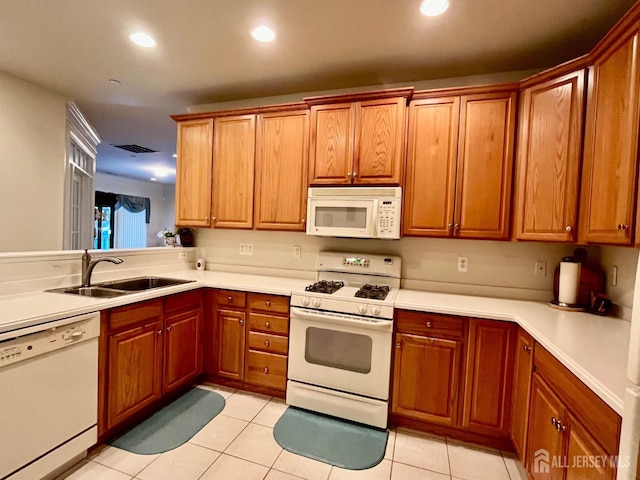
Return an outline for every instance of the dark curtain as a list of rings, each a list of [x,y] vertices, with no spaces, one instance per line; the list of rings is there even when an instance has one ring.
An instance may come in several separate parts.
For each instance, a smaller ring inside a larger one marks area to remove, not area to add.
[[[145,215],[146,223],[149,224],[150,222],[150,199],[145,197],[141,197],[119,194],[115,197],[117,197],[115,207],[117,209],[123,207],[128,211],[132,213],[138,213],[145,210]]]

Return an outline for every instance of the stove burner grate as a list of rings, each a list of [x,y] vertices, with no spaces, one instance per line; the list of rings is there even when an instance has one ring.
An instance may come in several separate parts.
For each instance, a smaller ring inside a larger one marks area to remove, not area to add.
[[[389,292],[389,286],[381,286],[375,285],[365,284],[355,293],[355,297],[362,298],[380,300],[384,300]]]
[[[332,281],[322,280],[306,287],[304,291],[320,293],[332,294],[344,286],[344,282],[338,281]]]

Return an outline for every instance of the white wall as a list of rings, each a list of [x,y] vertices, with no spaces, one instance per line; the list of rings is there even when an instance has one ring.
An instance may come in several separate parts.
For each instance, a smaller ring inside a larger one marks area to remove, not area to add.
[[[0,252],[50,250],[63,249],[64,180],[66,143],[66,98],[0,72],[0,219],[4,233],[0,238]]]
[[[554,270],[563,256],[571,255],[577,245],[552,244],[528,242],[509,242],[405,237],[396,241],[325,238],[309,236],[302,233],[211,229],[199,229],[196,234],[196,244],[202,257],[206,259],[208,269],[269,274],[281,274],[312,279],[317,251],[323,250],[392,254],[400,255],[403,259],[402,284],[404,288],[497,297],[548,301],[552,299]],[[639,253],[633,248],[589,247],[589,257],[600,261],[606,270],[610,265],[618,265],[618,284],[616,288],[607,287],[607,292],[621,308],[617,313],[628,319],[633,300],[634,276]],[[239,256],[239,243],[253,243],[254,256]],[[457,272],[457,256],[465,256],[468,260],[468,273]],[[535,275],[535,261],[546,261],[547,276]],[[294,258],[294,244],[302,247],[302,258]]]
[[[151,211],[150,222],[147,228],[147,247],[162,246],[162,239],[157,237],[158,231],[166,228],[170,230],[174,230],[175,190],[175,185],[171,184],[163,184],[139,181],[105,173],[97,172],[95,180],[95,190],[108,193],[123,194],[150,198],[151,202]]]

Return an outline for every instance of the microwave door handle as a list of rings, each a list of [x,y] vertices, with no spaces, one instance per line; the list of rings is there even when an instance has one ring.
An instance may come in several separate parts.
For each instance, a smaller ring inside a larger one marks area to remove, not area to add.
[[[349,325],[365,329],[374,329],[387,330],[391,331],[394,323],[390,320],[377,320],[373,319],[370,321],[364,321],[352,320],[342,317],[333,317],[326,315],[318,314],[295,307],[291,307],[291,317],[294,316],[303,319],[311,320],[325,323]]]

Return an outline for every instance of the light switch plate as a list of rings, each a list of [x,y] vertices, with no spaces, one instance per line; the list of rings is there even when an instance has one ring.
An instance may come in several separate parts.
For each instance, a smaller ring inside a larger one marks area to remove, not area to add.
[[[253,254],[253,244],[249,244],[241,243],[239,245],[239,255],[244,256],[252,256]]]

